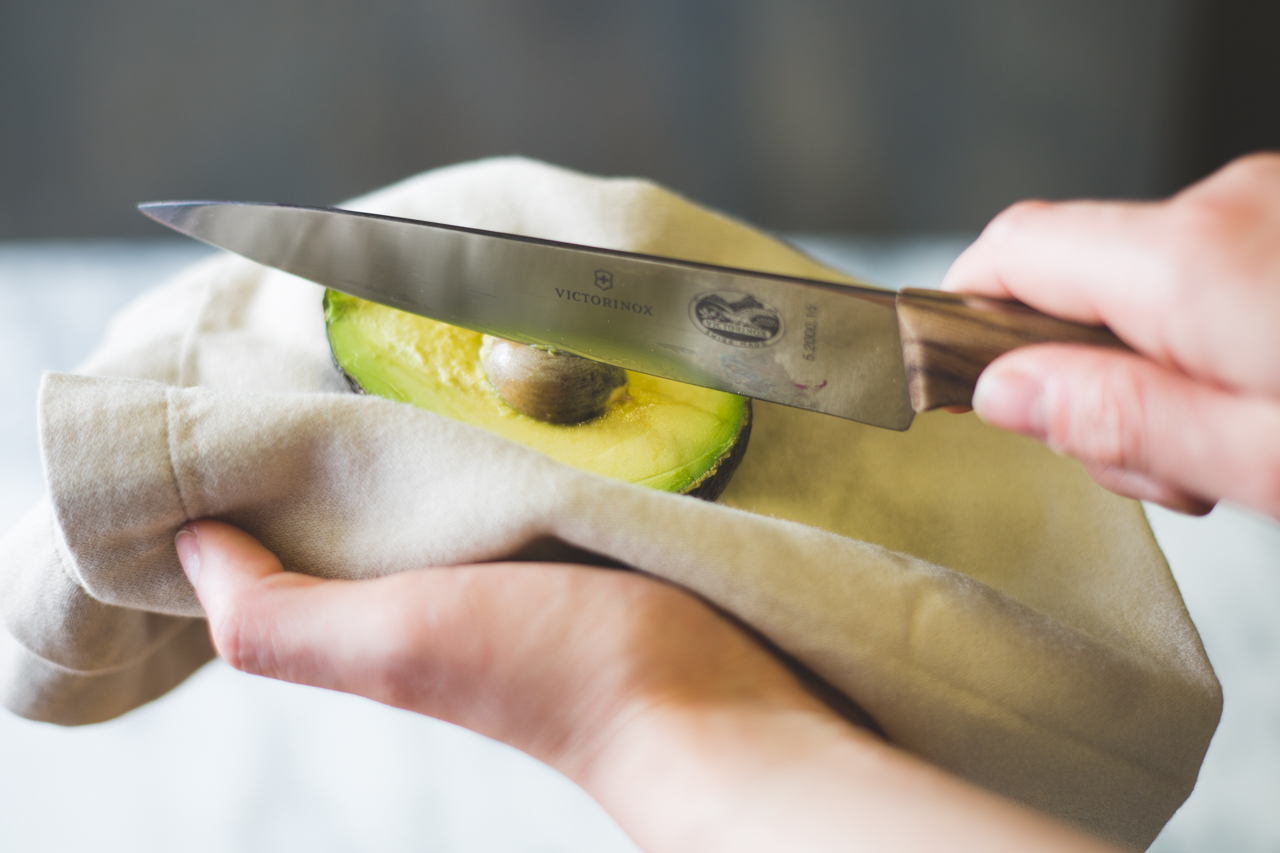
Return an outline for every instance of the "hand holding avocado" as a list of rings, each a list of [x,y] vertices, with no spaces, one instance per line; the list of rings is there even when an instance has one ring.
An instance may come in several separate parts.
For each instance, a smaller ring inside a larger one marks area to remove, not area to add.
[[[1110,848],[948,775],[847,722],[809,694],[781,663],[705,604],[675,587],[636,573],[562,564],[500,563],[411,571],[374,580],[332,581],[284,571],[278,560],[249,535],[219,521],[188,524],[177,537],[178,554],[207,614],[215,647],[223,658],[243,671],[356,694],[455,723],[514,746],[555,767],[591,794],[642,848],[649,851],[910,850],[1102,851]]]

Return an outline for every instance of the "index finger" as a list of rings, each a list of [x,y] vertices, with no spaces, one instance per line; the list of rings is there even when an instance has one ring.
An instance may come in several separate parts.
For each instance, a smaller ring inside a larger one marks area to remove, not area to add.
[[[1001,213],[955,263],[944,280],[943,289],[1016,299],[1044,312],[1077,322],[1106,325],[1129,345],[1161,365],[1200,380],[1237,390],[1280,394],[1280,364],[1274,357],[1275,326],[1280,314],[1280,154],[1262,154],[1240,159],[1165,202],[1022,202]]]
[[[1160,258],[1161,216],[1158,204],[1082,201],[1060,203],[1029,201],[1017,203],[998,215],[953,264],[941,285],[944,290],[975,293],[995,298],[1015,299],[1044,312],[1081,323],[1106,325],[1129,342],[1126,331],[1135,313],[1150,319],[1150,311],[1163,300],[1168,272]]]

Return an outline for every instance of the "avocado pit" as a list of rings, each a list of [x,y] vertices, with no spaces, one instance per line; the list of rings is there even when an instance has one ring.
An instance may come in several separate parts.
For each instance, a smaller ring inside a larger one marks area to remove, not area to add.
[[[504,402],[521,413],[550,424],[571,425],[595,419],[603,415],[610,405],[626,397],[627,373],[621,368],[596,362],[566,353],[517,343],[486,335],[480,348],[480,361],[486,375]]]

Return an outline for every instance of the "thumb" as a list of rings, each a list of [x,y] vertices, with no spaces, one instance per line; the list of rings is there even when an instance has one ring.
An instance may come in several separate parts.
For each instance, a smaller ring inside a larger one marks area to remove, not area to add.
[[[305,575],[285,572],[278,558],[247,533],[223,522],[204,520],[188,523],[176,534],[175,545],[182,566],[193,586],[209,621],[211,636],[219,655],[236,668],[260,674],[287,677],[280,669],[278,627],[283,606],[291,603],[290,591],[312,587],[323,582]]]
[[[1280,510],[1280,449],[1273,437],[1280,433],[1280,404],[1270,399],[1237,394],[1198,382],[1133,354],[1072,345],[1049,344],[1016,349],[993,362],[980,377],[973,399],[978,416],[992,425],[1037,438],[1054,450],[1081,459],[1101,484],[1128,496],[1151,500],[1182,511],[1206,513],[1217,498],[1229,498],[1276,515]]]

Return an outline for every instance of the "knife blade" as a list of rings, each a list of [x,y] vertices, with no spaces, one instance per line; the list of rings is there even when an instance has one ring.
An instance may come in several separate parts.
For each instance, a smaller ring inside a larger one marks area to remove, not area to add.
[[[548,347],[631,370],[897,430],[907,430],[916,412],[948,405],[968,405],[980,370],[1000,353],[1027,343],[1054,339],[1123,347],[1107,330],[1059,321],[1016,303],[918,290],[891,291],[729,268],[436,223],[334,209],[260,203],[187,201],[140,203],[140,212],[183,234],[347,294],[501,338]]]

